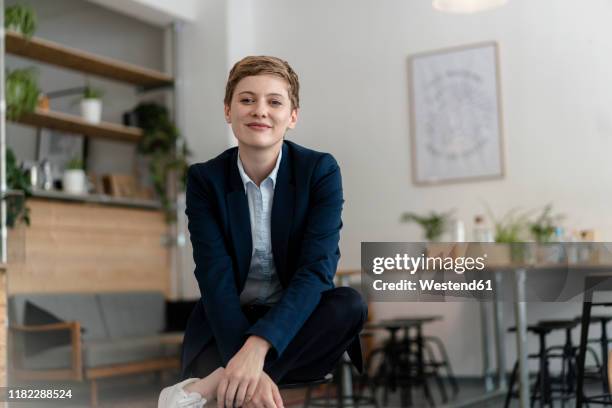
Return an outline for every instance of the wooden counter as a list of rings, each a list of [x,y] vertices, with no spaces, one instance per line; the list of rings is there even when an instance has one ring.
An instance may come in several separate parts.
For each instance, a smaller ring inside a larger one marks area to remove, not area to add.
[[[9,262],[8,293],[96,292],[109,291],[160,290],[168,296],[170,285],[170,268],[169,249],[164,244],[168,228],[162,212],[157,210],[114,206],[82,202],[69,202],[40,198],[30,198],[27,202],[30,212],[31,223],[29,227],[23,225],[9,232]]]

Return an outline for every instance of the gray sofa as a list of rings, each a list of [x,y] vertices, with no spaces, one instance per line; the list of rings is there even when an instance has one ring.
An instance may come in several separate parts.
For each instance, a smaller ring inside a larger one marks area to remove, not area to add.
[[[118,293],[85,294],[81,293],[51,294],[20,294],[11,296],[8,303],[9,329],[11,336],[11,370],[14,378],[21,380],[67,379],[91,381],[92,405],[97,406],[97,379],[120,375],[179,368],[181,335],[163,333],[165,322],[165,296],[158,292],[123,292]]]

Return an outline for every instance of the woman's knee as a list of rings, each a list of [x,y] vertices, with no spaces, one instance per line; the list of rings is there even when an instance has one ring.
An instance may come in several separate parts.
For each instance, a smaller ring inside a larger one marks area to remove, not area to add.
[[[338,287],[325,292],[324,293],[324,299],[333,305],[333,308],[336,313],[339,320],[344,321],[357,321],[361,325],[366,321],[368,310],[367,305],[358,291],[350,287]]]

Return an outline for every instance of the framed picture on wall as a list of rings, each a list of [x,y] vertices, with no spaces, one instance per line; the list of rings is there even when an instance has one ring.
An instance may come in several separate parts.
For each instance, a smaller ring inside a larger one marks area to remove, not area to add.
[[[85,155],[86,145],[84,136],[76,134],[70,134],[47,129],[38,129],[38,136],[37,160],[40,161],[47,159],[51,164],[53,180],[60,179],[65,168],[69,161],[73,159],[78,159],[85,162]]]
[[[501,178],[504,174],[502,116],[498,60],[498,47],[495,41],[412,55],[408,61],[412,163],[412,176],[414,184],[423,185],[484,179]]]

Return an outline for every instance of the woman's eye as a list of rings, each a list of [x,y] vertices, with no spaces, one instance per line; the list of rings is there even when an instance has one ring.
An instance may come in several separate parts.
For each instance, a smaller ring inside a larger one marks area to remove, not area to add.
[[[271,103],[269,104],[275,105],[273,106],[278,106],[282,105],[282,102],[277,100],[273,100],[269,102]]]
[[[241,103],[252,103],[253,101],[253,99],[251,98],[243,98],[239,101],[241,101]]]

